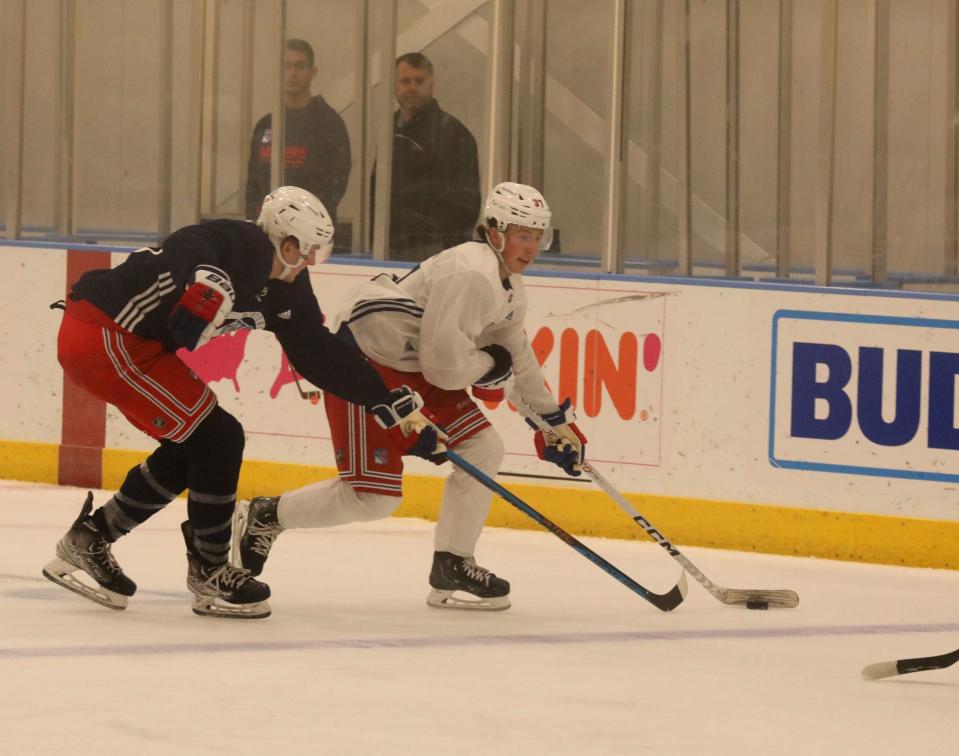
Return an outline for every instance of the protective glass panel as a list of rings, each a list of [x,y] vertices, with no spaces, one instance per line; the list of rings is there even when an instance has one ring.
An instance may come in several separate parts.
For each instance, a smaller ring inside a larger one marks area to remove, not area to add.
[[[476,3],[451,4],[400,2],[397,9],[396,63],[392,82],[395,110],[388,115],[374,109],[374,118],[389,118],[393,124],[393,152],[390,215],[389,259],[415,262],[472,238],[479,215],[489,142],[487,134],[489,49],[491,32],[489,4],[476,8]]]
[[[41,0],[26,3],[26,60],[24,66],[24,87],[25,95],[23,117],[21,219],[21,230],[23,238],[40,237],[56,234],[57,161],[59,94],[57,86],[50,84],[58,81],[61,50],[59,24],[60,3],[56,0]],[[45,50],[46,54],[37,54],[36,50]]]
[[[625,267],[628,272],[644,274],[675,274],[677,265],[677,204],[680,188],[677,178],[679,150],[685,147],[685,142],[678,139],[675,119],[679,117],[678,106],[676,30],[678,19],[672,3],[667,9],[663,0],[651,0],[633,5],[627,57],[629,67],[625,73],[626,91],[625,113],[626,169],[623,186]]]
[[[540,144],[535,132],[527,142],[530,153],[529,183],[537,184],[537,176],[542,176],[542,191],[553,212],[554,234],[553,252],[544,254],[541,261],[547,263],[557,254],[556,260],[599,259],[603,249],[608,175],[611,46],[610,42],[613,25],[613,2],[609,0],[587,3],[570,0],[551,0],[546,4],[545,79],[541,88],[532,69],[530,97],[544,99],[542,156],[535,154]],[[535,98],[526,128],[536,128]],[[535,41],[535,27],[524,29],[526,39]],[[524,107],[525,94],[521,93],[519,107]],[[542,23],[537,19],[529,18],[529,24]],[[525,163],[525,156],[520,155],[520,164]]]
[[[638,0],[631,4],[625,68],[623,231],[620,249],[630,273],[676,273],[683,269],[687,229],[692,275],[733,275],[931,290],[957,289],[957,52],[955,4],[888,0],[739,0]],[[25,41],[20,235],[151,244],[172,229],[206,216],[254,217],[261,197],[271,188],[272,132],[255,126],[289,95],[290,78],[306,78],[306,103],[323,103],[323,126],[291,116],[283,159],[286,178],[316,193],[337,215],[336,252],[370,252],[370,188],[376,127],[396,117],[396,80],[384,82],[394,96],[389,108],[377,102],[378,51],[367,47],[382,14],[348,0],[265,2],[251,0],[29,1],[24,28],[13,3],[4,7],[5,34]],[[595,268],[607,242],[614,0],[504,3],[512,60],[511,99],[490,87],[494,3],[399,0],[397,5],[396,54],[424,53],[433,65],[431,102],[451,116],[475,156],[437,159],[430,139],[398,132],[393,231],[429,243],[411,251],[391,243],[392,258],[418,260],[471,234],[485,188],[502,180],[522,180],[543,190],[553,210],[557,241],[539,264]],[[313,68],[287,70],[285,42],[295,37],[313,47]],[[441,221],[458,201],[461,212],[453,230],[445,233]],[[5,74],[6,98],[16,100],[15,74]],[[364,57],[373,87],[356,78]]]
[[[884,255],[889,284],[908,289],[959,292],[956,274],[956,137],[957,133],[956,94],[956,22],[948,16],[951,3],[916,4],[893,1],[889,7],[888,92],[888,155],[876,183],[877,192],[885,192],[887,213],[884,223],[877,223],[875,255]]]
[[[692,225],[691,244],[694,275],[721,275],[725,269],[725,229],[727,205],[726,164],[726,116],[727,112],[726,77],[727,3],[721,0],[691,4],[689,23],[690,65],[690,160]]]
[[[167,3],[157,0],[137,3],[135,7],[120,0],[97,0],[75,4],[75,45],[73,169],[74,227],[79,235],[102,241],[121,237],[127,240],[153,240],[157,232],[157,212],[161,193],[168,190],[160,185],[159,164],[161,121],[168,115],[162,108],[161,89],[168,63],[163,52],[168,40],[169,24],[163,19]]]
[[[354,5],[347,0],[319,4],[305,0],[290,0],[285,3],[285,20],[280,3],[223,2],[218,34],[217,105],[214,115],[215,144],[209,181],[212,191],[210,213],[256,220],[263,197],[279,185],[296,185],[317,195],[337,224],[336,247],[350,247],[350,209],[355,213],[357,203],[347,195],[351,184],[357,177],[352,169],[354,141],[350,132],[348,110],[353,105],[354,29]],[[285,123],[281,179],[275,186],[272,176],[273,151],[276,143],[273,110],[282,99]]]

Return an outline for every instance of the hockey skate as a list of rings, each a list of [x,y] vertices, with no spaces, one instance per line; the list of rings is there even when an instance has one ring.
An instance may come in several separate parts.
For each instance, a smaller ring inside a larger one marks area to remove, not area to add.
[[[56,547],[56,558],[49,562],[42,570],[44,576],[61,586],[103,606],[117,610],[126,609],[129,596],[136,592],[136,584],[124,574],[111,552],[112,543],[105,538],[97,528],[90,514],[93,508],[93,494],[89,491],[80,514],[68,532],[61,538]],[[74,576],[76,572],[83,572],[96,581],[94,587]]]
[[[279,497],[257,497],[248,502],[242,501],[237,503],[233,520],[233,540],[231,554],[232,563],[247,570],[255,577],[261,574],[270,551],[276,539],[283,530],[278,521],[277,508]]]
[[[497,611],[508,609],[511,605],[509,597],[510,584],[484,568],[477,565],[473,557],[461,557],[448,552],[435,552],[429,580],[432,589],[427,599],[429,607]],[[470,598],[465,598],[462,594],[468,594]]]
[[[194,531],[188,520],[180,525],[186,543],[188,564],[187,587],[194,596],[192,610],[197,615],[247,619],[264,618],[270,616],[271,610],[267,600],[270,596],[270,589],[268,585],[254,579],[247,570],[235,567],[228,563],[214,564],[207,561],[200,555],[194,543]]]

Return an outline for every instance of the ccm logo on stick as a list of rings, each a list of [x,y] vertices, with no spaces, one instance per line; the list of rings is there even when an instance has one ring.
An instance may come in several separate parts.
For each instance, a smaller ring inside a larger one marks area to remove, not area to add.
[[[959,321],[933,319],[781,310],[773,317],[769,450],[771,464],[783,467],[890,477],[959,481],[959,425],[956,414],[957,377],[959,373]]]

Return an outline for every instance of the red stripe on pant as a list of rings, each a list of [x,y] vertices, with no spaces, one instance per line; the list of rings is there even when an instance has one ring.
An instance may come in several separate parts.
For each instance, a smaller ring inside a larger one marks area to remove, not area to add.
[[[105,442],[106,403],[88,394],[64,375],[62,397],[62,428],[58,459],[58,484],[85,487],[100,488],[102,484],[102,453]],[[66,293],[70,291],[74,283],[87,271],[110,267],[110,253],[81,250],[67,250]]]

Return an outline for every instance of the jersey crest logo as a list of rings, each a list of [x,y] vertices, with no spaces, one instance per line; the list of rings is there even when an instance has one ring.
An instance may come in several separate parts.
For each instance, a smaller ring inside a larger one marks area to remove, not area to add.
[[[285,311],[280,313],[276,316],[279,318],[287,320],[290,320],[292,316],[291,310],[287,310]]]
[[[381,465],[386,465],[388,461],[388,453],[387,449],[383,448],[375,448],[374,451],[374,460],[376,464]]]

